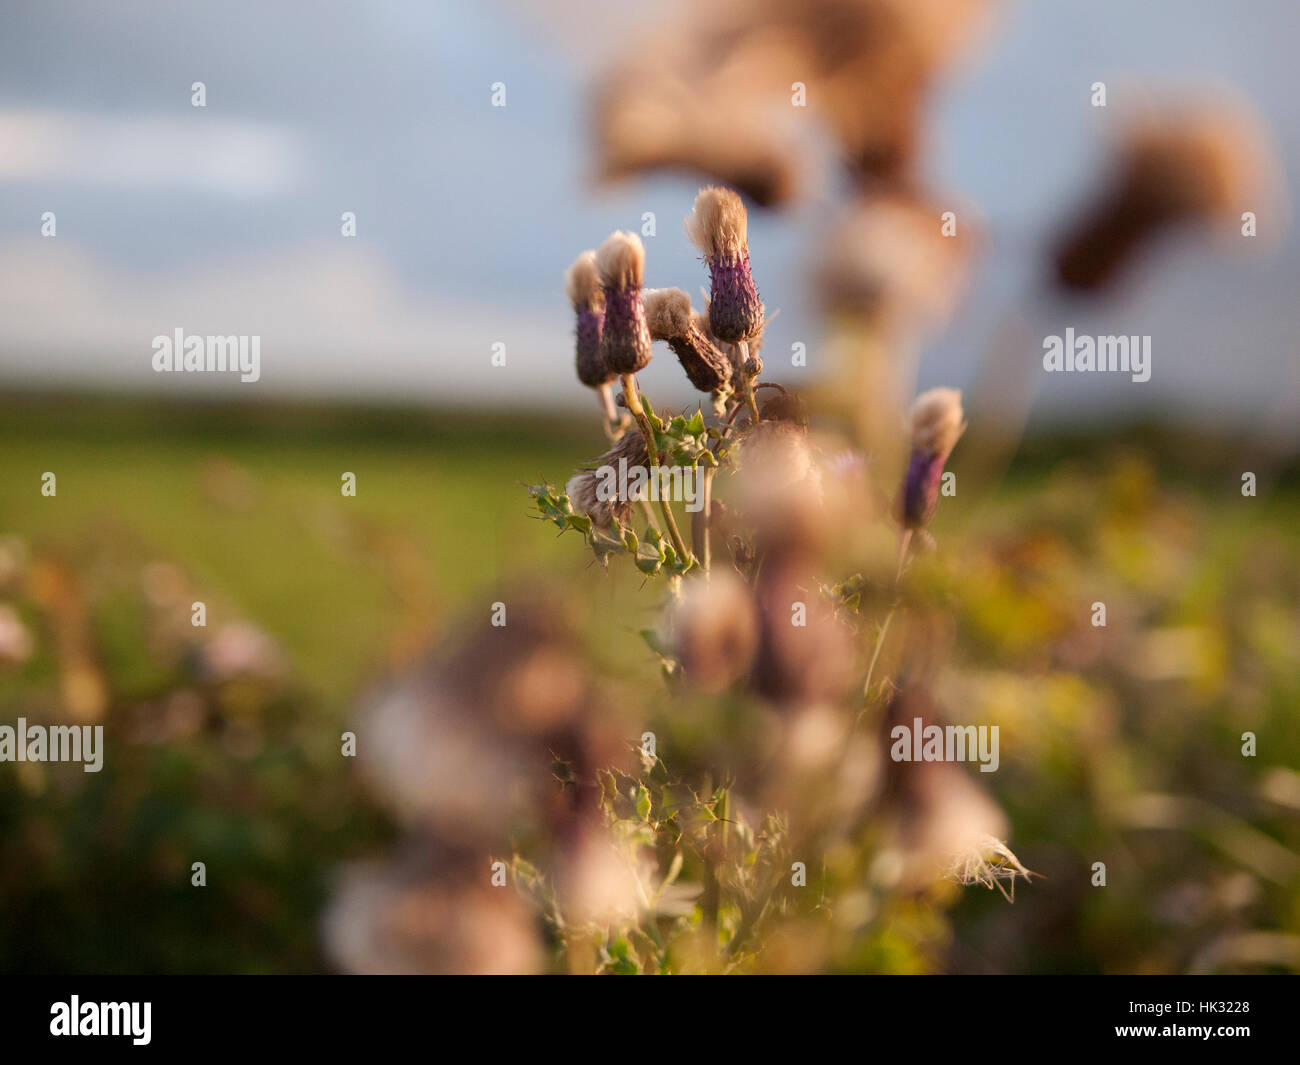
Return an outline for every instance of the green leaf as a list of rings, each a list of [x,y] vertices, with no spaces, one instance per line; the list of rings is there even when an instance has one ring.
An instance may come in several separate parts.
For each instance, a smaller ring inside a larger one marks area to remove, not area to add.
[[[650,821],[651,805],[651,801],[649,792],[644,785],[639,785],[636,792],[635,801],[635,806],[638,816],[644,821]]]
[[[671,653],[663,644],[659,637],[658,632],[653,629],[641,629],[639,634],[648,647],[656,654],[662,657],[670,657]]]

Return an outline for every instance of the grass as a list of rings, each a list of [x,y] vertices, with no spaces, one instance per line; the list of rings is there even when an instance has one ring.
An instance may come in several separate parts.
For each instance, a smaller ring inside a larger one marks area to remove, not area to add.
[[[194,405],[68,397],[11,397],[0,413],[0,536],[17,537],[32,559],[56,560],[82,607],[47,609],[33,582],[0,584],[0,603],[17,603],[37,636],[37,653],[24,666],[0,672],[0,720],[57,706],[67,647],[54,654],[57,618],[85,616],[94,656],[112,694],[113,758],[99,776],[0,766],[0,971],[266,971],[320,968],[315,921],[338,863],[376,852],[390,828],[339,763],[338,736],[367,683],[450,635],[462,616],[486,620],[493,601],[547,571],[582,603],[596,660],[652,705],[664,703],[655,664],[637,636],[660,600],[627,565],[595,571],[579,541],[533,519],[522,481],[562,482],[574,465],[604,450],[597,421],[381,408]],[[957,637],[946,673],[958,717],[1003,722],[1007,765],[991,784],[1015,827],[1015,853],[1046,878],[1020,890],[1014,909],[969,887],[953,914],[956,938],[944,964],[957,969],[1135,969],[1185,966],[1195,941],[1217,934],[1213,922],[1171,932],[1149,914],[1149,896],[1177,874],[1218,886],[1238,870],[1185,834],[1121,835],[1114,811],[1140,791],[1212,797],[1287,844],[1294,839],[1294,821],[1258,813],[1257,778],[1295,762],[1296,601],[1300,598],[1300,480],[1295,467],[1266,469],[1241,443],[1150,426],[1028,440],[1008,477],[975,500],[947,500],[936,520],[941,584]],[[289,686],[247,699],[247,692],[207,692],[210,731],[159,744],[124,742],[138,715],[202,684],[155,653],[142,585],[154,562],[175,566],[192,597],[207,602],[209,632],[234,619],[250,621],[276,639],[289,663]],[[1240,928],[1296,933],[1293,885],[1262,882],[1251,910],[1232,917]],[[1177,680],[1139,681],[1132,675],[1127,646],[1178,656],[1189,633],[1202,649]],[[1091,666],[1058,657],[1076,646],[1094,597],[1113,605],[1108,650]],[[877,968],[934,966],[888,936],[862,964]],[[717,740],[707,719],[681,722],[674,739],[705,761]],[[1115,868],[1115,890],[1096,894],[1078,863],[1103,853]],[[1227,757],[1248,726],[1266,743],[1258,763]],[[252,715],[262,740],[253,754],[226,743]],[[212,886],[196,893],[186,873],[195,854],[208,860]],[[1260,498],[1240,496],[1240,470],[1261,470]],[[342,473],[357,474],[356,498],[340,494]],[[57,496],[40,494],[44,472],[57,474]]]

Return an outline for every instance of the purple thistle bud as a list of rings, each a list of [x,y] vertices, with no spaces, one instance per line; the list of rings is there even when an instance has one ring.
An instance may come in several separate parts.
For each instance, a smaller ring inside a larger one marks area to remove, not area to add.
[[[917,529],[929,522],[937,506],[944,465],[953,448],[965,429],[960,391],[938,387],[921,394],[913,404],[911,415],[912,448],[909,464],[899,495],[897,507],[899,520],[905,529]]]
[[[687,234],[703,254],[710,271],[709,323],[711,332],[720,340],[728,342],[748,341],[761,333],[764,321],[764,309],[752,275],[747,238],[747,216],[742,200],[733,190],[718,187],[706,187],[698,193],[691,215],[686,220]]]
[[[900,495],[900,521],[905,528],[912,529],[919,528],[928,522],[936,510],[945,457],[913,451]]]
[[[597,274],[594,251],[588,250],[579,255],[566,273],[566,292],[574,308],[577,318],[575,337],[575,358],[577,375],[582,384],[592,388],[598,388],[614,380],[616,376],[606,365],[601,350],[601,340],[605,316],[605,297]]]
[[[632,374],[644,369],[651,361],[652,347],[641,291],[644,262],[644,248],[639,237],[632,233],[619,231],[613,234],[603,243],[596,256],[596,265],[605,296],[605,315],[601,339],[601,350],[607,368],[616,375]]]

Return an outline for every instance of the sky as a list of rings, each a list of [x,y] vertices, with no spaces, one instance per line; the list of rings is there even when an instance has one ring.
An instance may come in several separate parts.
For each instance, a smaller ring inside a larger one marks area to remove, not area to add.
[[[220,5],[127,0],[7,0],[0,16],[0,385],[196,395],[389,399],[430,404],[590,404],[572,376],[571,314],[562,294],[562,272],[577,252],[654,212],[657,232],[647,239],[647,283],[697,290],[707,277],[680,224],[700,180],[686,174],[597,188],[587,121],[591,82],[635,37],[654,5],[498,0],[474,4],[402,0],[228,0]],[[1136,83],[1199,90],[1224,82],[1251,99],[1271,124],[1291,202],[1296,201],[1300,141],[1294,53],[1300,10],[1293,0],[1058,0],[1003,2],[986,43],[951,75],[933,101],[925,171],[929,186],[977,208],[986,233],[966,298],[950,329],[924,347],[919,384],[967,386],[1011,321],[1028,317],[1032,330],[1153,335],[1152,381],[1136,386],[1114,379],[1045,378],[1034,409],[1037,419],[1174,411],[1191,419],[1248,421],[1297,392],[1300,242],[1292,228],[1253,255],[1225,255],[1189,238],[1159,252],[1119,300],[1090,311],[1039,303],[1045,242],[1093,185],[1107,111],[1089,106],[1089,85],[1105,79],[1113,102]],[[768,375],[782,381],[780,353],[805,342],[814,373],[820,326],[806,286],[818,234],[834,215],[833,189],[789,211],[751,215],[751,248],[765,303],[782,311],[767,333]],[[257,384],[151,370],[152,339],[181,327],[189,334],[260,335],[263,373]],[[642,381],[651,396],[684,397],[672,360],[658,358]],[[193,82],[205,83],[206,107],[191,106]],[[356,237],[341,235],[343,212],[356,214]],[[55,213],[56,236],[41,236],[43,214]],[[506,85],[506,107],[492,107],[492,86]],[[505,344],[506,367],[491,364],[495,344]]]

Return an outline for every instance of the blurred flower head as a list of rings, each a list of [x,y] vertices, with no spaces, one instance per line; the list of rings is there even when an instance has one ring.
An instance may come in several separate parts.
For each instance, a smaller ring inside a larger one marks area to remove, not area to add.
[[[961,392],[948,388],[936,388],[921,394],[914,402],[911,413],[911,455],[899,497],[899,517],[905,528],[914,529],[927,524],[936,509],[944,464],[966,427],[961,402]]]

